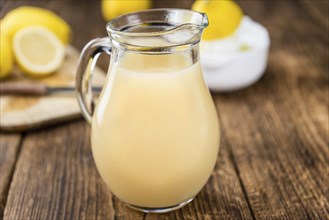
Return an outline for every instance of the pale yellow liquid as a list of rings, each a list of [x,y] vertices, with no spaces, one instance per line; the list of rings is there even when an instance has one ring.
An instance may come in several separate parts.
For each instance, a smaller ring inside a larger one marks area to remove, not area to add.
[[[219,143],[219,131],[217,115],[209,92],[204,83],[199,63],[191,64],[189,59],[184,55],[147,55],[127,54],[117,62],[112,64],[109,72],[110,76],[95,111],[92,128],[92,149],[95,162],[100,174],[113,193],[120,199],[127,203],[137,206],[155,208],[177,205],[195,196],[205,184],[210,176],[217,158]]]

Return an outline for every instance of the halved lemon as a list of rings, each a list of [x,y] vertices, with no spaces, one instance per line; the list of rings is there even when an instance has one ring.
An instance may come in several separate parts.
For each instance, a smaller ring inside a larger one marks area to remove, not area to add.
[[[43,76],[52,73],[58,69],[61,65],[63,61],[65,53],[64,46],[58,38],[53,32],[46,28],[39,26],[31,26],[22,29],[16,33],[13,39],[13,48],[15,57],[18,64],[21,69],[26,73],[33,76]]]

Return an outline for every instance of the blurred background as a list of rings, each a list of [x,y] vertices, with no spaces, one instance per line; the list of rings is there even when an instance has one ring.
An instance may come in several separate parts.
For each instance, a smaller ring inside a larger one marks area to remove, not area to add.
[[[281,1],[262,1],[258,0],[246,1],[238,0],[237,3],[242,9],[244,14],[249,16],[256,21],[264,25],[269,31],[272,42],[272,48],[285,48],[289,47],[290,51],[298,53],[299,48],[294,47],[293,43],[297,37],[303,42],[300,43],[306,43],[311,40],[314,45],[315,50],[323,46],[317,38],[325,39],[325,34],[319,34],[327,31],[322,29],[327,25],[328,11],[328,6],[327,1],[319,0],[314,2],[310,1],[291,0]],[[49,9],[63,18],[71,26],[73,35],[72,41],[72,45],[79,50],[91,39],[107,35],[105,29],[106,22],[102,16],[101,9],[101,0],[90,1],[84,0],[79,1],[71,0],[43,1],[33,0],[19,1],[1,0],[1,6],[0,17],[3,18],[5,14],[14,8],[25,5],[41,7]],[[194,0],[151,0],[151,8],[182,8],[191,9]],[[107,67],[106,60],[102,59],[99,65],[105,70]],[[312,12],[313,14],[305,13],[305,10]]]

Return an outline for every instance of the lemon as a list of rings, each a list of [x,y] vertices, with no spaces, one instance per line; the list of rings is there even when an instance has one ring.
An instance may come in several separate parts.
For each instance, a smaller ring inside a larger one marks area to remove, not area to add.
[[[105,20],[108,21],[120,15],[136,11],[148,9],[151,7],[151,1],[149,0],[102,0],[101,5],[102,13]]]
[[[65,54],[63,45],[56,35],[48,29],[41,26],[31,26],[22,29],[16,33],[13,39],[13,48],[15,57],[17,62],[19,66],[23,71],[29,75],[34,76],[42,76],[47,75],[53,72],[58,69],[61,65]]]
[[[198,0],[193,3],[192,8],[193,10],[206,13],[208,17],[209,21],[209,26],[205,30],[202,37],[205,40],[211,40],[223,38],[227,37],[234,33],[241,21],[243,14],[241,9],[234,1],[230,0]]]
[[[1,32],[5,32],[8,36],[10,41],[11,41],[16,32],[21,29],[25,27],[38,25],[43,26],[49,29],[55,33],[61,41],[65,44],[69,43],[71,35],[71,30],[69,25],[60,17],[51,11],[42,8],[26,6],[23,6],[18,8],[14,9],[5,15],[5,16],[1,21]]]
[[[13,67],[13,58],[12,49],[7,36],[3,33],[0,33],[0,79],[4,78],[10,75],[11,71]]]

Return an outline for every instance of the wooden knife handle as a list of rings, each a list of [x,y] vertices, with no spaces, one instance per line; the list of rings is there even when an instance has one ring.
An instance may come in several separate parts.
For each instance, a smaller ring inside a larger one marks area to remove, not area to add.
[[[47,86],[43,84],[38,83],[20,82],[10,82],[6,83],[0,83],[0,95],[30,95],[39,96],[46,95],[48,91],[47,90]]]

